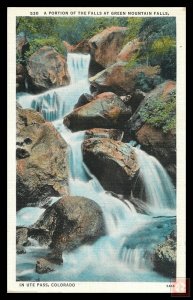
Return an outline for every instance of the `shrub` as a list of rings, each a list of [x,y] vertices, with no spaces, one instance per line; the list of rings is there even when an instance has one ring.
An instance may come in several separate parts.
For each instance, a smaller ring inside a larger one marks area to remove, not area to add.
[[[138,37],[140,30],[145,19],[140,17],[131,17],[129,18],[128,18],[127,22],[128,32],[125,38],[124,43],[125,44],[126,44],[134,39]]]
[[[139,51],[136,52],[136,53],[132,55],[132,56],[127,63],[126,68],[129,69],[134,67],[138,65],[138,61]]]
[[[167,36],[158,39],[153,42],[151,46],[150,55],[150,61],[152,65],[157,65],[158,63],[161,67],[161,73],[164,78],[169,79],[169,78],[175,80],[176,76],[176,43],[174,38]]]
[[[159,128],[165,133],[176,128],[176,96],[175,92],[172,92],[166,102],[162,100],[164,99],[156,98],[146,103],[146,105],[142,108],[141,109],[139,113],[143,121],[150,125],[154,127]]]
[[[61,54],[66,56],[67,52],[65,47],[62,41],[61,41],[55,37],[52,37],[48,38],[37,38],[30,41],[29,51],[26,51],[25,55],[25,59],[28,60],[29,57],[40,48],[44,46],[50,46],[54,48],[57,52],[61,53]]]

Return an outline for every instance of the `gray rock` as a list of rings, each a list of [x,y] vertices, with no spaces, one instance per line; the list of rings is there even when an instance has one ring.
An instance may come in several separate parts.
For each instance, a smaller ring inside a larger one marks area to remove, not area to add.
[[[79,98],[77,103],[75,104],[74,109],[75,109],[84,105],[90,102],[93,98],[93,96],[86,93],[82,94]]]
[[[43,258],[41,258],[37,260],[36,267],[36,272],[40,274],[48,273],[54,271],[55,269],[54,265],[47,260]]]
[[[16,244],[18,245],[22,245],[22,246],[26,244],[28,241],[28,228],[24,227],[17,227],[16,230]]]
[[[35,93],[47,90],[51,88],[69,85],[70,81],[70,77],[68,72],[66,60],[64,56],[60,54],[52,47],[44,46],[38,50],[29,57],[29,61],[27,67],[28,72],[29,76],[30,89]]]
[[[152,103],[156,102],[157,108],[157,115],[162,113],[160,108],[160,113],[158,110],[159,104],[162,108],[162,103],[166,103],[170,99],[172,94],[175,93],[176,85],[177,84],[173,81],[168,80],[163,83],[157,86],[156,88],[146,95],[130,119],[126,122],[125,126],[125,130],[124,141],[128,141],[131,137],[138,142],[147,153],[156,157],[166,169],[173,180],[174,185],[175,184],[176,176],[176,129],[169,130],[166,132],[163,131],[164,121],[162,126],[156,127],[156,120],[154,126],[148,123],[148,118],[144,121],[144,115],[151,115],[151,111],[149,107],[152,107]],[[166,118],[166,123],[172,116],[168,112],[168,118]],[[131,102],[131,106],[133,105]]]
[[[83,158],[85,163],[93,174],[96,176],[104,188],[105,190],[115,192],[113,193],[122,194],[128,197],[131,192],[132,186],[138,174],[139,168],[134,150],[128,145],[119,141],[115,141],[111,139],[105,138],[97,139],[93,138],[91,139],[85,140],[82,146],[83,152]]]
[[[131,114],[131,109],[125,106],[123,102],[116,94],[108,92],[109,93],[103,93],[96,96],[91,102],[76,109],[71,113],[64,117],[64,124],[68,127],[73,131],[83,130],[87,129],[96,128],[116,128],[121,129],[126,121],[130,118]]]
[[[89,199],[83,197],[79,197],[67,196],[59,200],[46,210],[36,223],[32,227],[30,230],[35,230],[39,230],[41,233],[38,238],[38,231],[36,233],[36,237],[40,242],[45,243],[42,239],[44,237],[43,232],[47,234],[48,239],[46,240],[46,244],[49,242],[50,247],[52,251],[48,259],[55,263],[62,262],[62,252],[64,251],[68,252],[78,247],[83,244],[90,244],[94,242],[101,236],[105,234],[105,225],[102,212],[99,206],[93,201]]]
[[[40,201],[45,201],[48,197],[68,194],[68,174],[67,151],[67,145],[52,124],[45,121],[39,113],[31,109],[25,109],[17,108],[17,150],[16,154],[17,158],[17,209],[27,206],[30,203],[38,203]]]
[[[85,133],[85,139],[96,138],[109,138],[114,140],[121,141],[123,137],[123,131],[116,129],[110,129],[96,128],[92,128],[94,129],[86,130]]]
[[[26,252],[25,248],[21,245],[16,245],[16,253],[20,255],[21,254],[25,254]]]
[[[166,276],[168,276],[174,278],[176,277],[176,231],[172,231],[170,235],[166,238],[165,242],[162,243],[157,246],[153,254],[153,259],[154,267],[157,272],[161,273]]]

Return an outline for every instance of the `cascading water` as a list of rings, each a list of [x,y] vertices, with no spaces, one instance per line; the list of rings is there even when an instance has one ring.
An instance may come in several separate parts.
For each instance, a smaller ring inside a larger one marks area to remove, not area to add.
[[[69,181],[70,193],[75,196],[82,196],[90,198],[96,202],[100,205],[103,211],[105,218],[108,232],[113,234],[118,231],[123,233],[125,229],[126,233],[133,228],[132,223],[133,221],[132,219],[135,215],[135,219],[137,223],[137,214],[134,207],[130,202],[127,206],[119,200],[110,194],[105,191],[96,178],[88,169],[83,162],[82,152],[81,149],[81,145],[84,139],[84,132],[78,132],[72,133],[69,129],[65,128],[61,121],[55,121],[54,124],[56,128],[60,133],[63,138],[65,139],[69,146],[70,175]],[[140,217],[140,223],[142,220]]]
[[[77,281],[167,281],[168,279],[153,271],[149,256],[150,251],[154,245],[164,240],[167,232],[170,232],[172,222],[174,222],[174,218],[155,218],[149,215],[145,215],[137,213],[133,204],[126,200],[126,205],[121,201],[105,191],[99,182],[86,166],[83,161],[81,146],[84,139],[84,132],[82,131],[73,133],[63,125],[62,118],[72,110],[80,95],[89,91],[88,78],[88,71],[90,56],[79,54],[68,54],[68,66],[71,79],[71,84],[66,87],[54,89],[39,95],[19,94],[17,101],[21,104],[23,108],[33,108],[41,112],[48,121],[52,121],[55,127],[68,144],[69,150],[69,162],[70,172],[69,185],[71,195],[84,196],[91,199],[99,204],[103,212],[104,217],[108,234],[100,238],[92,245],[85,245],[68,254],[63,254],[64,264],[58,267],[56,272],[40,275],[34,272],[34,263],[35,259],[46,255],[48,249],[41,247],[32,241],[32,245],[27,248],[27,253],[24,255],[17,256],[17,274],[18,280],[49,281],[68,281],[72,280]],[[32,207],[21,209],[17,214],[17,224],[20,226],[28,226],[32,224],[37,220],[43,209]],[[167,197],[170,193],[167,184],[167,178],[162,175],[161,180],[165,178],[164,185],[161,192]],[[161,196],[159,203],[170,203],[172,208],[173,202]],[[145,168],[141,162],[142,177],[146,177]],[[157,163],[155,163],[155,172],[163,174],[160,170]],[[136,149],[139,161],[143,154]],[[158,206],[157,202],[150,200],[151,206]],[[150,190],[149,195],[154,194]],[[58,199],[52,199],[52,203]],[[157,182],[157,188],[160,188]]]
[[[175,190],[170,178],[167,173],[163,167],[155,157],[149,155],[141,149],[136,148],[135,150],[140,168],[140,172],[139,176],[143,184],[143,190],[142,194],[145,193],[145,197],[150,207],[152,212],[158,212],[159,214],[162,212],[167,213],[167,209],[170,215],[175,208],[175,198],[176,200]],[[143,199],[143,195],[141,195],[141,199]]]
[[[42,113],[42,114],[47,121],[52,121],[63,118],[67,113],[71,112],[79,97],[83,93],[89,93],[88,73],[88,69],[90,60],[90,55],[72,54],[68,53],[68,66],[70,74],[71,80],[71,84],[68,86],[53,89],[37,95],[32,95],[25,93],[18,93],[17,98],[18,103],[24,108],[32,108]]]
[[[70,74],[71,80],[71,84],[77,83],[78,82],[83,80],[81,79],[86,79],[87,82],[88,76],[88,69],[90,61],[90,55],[74,54],[68,53],[67,61],[68,63],[68,69]]]

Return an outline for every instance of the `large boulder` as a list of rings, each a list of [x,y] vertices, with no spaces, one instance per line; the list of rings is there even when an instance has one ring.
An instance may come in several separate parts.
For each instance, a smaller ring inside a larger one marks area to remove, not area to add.
[[[39,230],[44,231],[48,237],[46,243],[51,247],[52,251],[48,258],[52,262],[58,263],[62,262],[62,252],[64,251],[68,252],[84,244],[90,244],[94,242],[101,236],[105,234],[105,225],[103,217],[102,211],[98,205],[93,201],[87,198],[75,196],[67,196],[59,200],[46,210],[36,223],[32,226],[31,230],[33,230],[33,237],[41,241],[42,234],[39,238]]]
[[[163,84],[159,85],[152,91],[148,94],[146,96],[132,117],[131,117],[126,126],[126,132],[135,139],[141,144],[144,150],[150,154],[156,157],[165,167],[175,183],[176,169],[176,141],[175,118],[175,97],[176,83],[173,81],[165,81]],[[126,134],[124,137],[127,138]]]
[[[45,121],[39,113],[31,109],[25,109],[17,108],[17,138],[16,142],[17,146],[16,152],[17,164],[17,210],[31,203],[36,203],[48,199],[48,197],[53,196],[63,195],[68,193],[68,185],[67,180],[68,176],[67,157],[67,145],[51,123]]]
[[[90,83],[98,93],[109,90],[119,95],[125,95],[130,94],[132,95],[136,89],[140,89],[144,92],[147,92],[154,88],[161,80],[160,76],[157,75],[160,73],[160,69],[157,65],[156,67],[141,65],[143,66],[138,66],[128,67],[128,64],[125,62],[118,62],[98,73],[94,76],[89,78]]]
[[[39,92],[47,90],[51,88],[69,85],[70,81],[70,77],[68,72],[66,60],[64,56],[60,54],[55,50],[51,47],[47,46],[44,46],[31,55],[29,59],[28,66],[27,66],[30,82],[30,87],[33,92]]]
[[[125,121],[129,119],[131,115],[131,111],[130,108],[126,107],[122,100],[118,96],[114,94],[109,92],[110,93],[103,93],[94,98],[91,102],[76,109],[64,118],[64,124],[68,127],[73,131],[83,130],[87,129],[96,128],[122,128]]]
[[[176,276],[176,232],[175,230],[171,232],[171,233],[166,239],[165,241],[157,246],[154,251],[152,258],[154,265],[155,270],[160,273],[164,275],[173,278],[177,277]]]
[[[123,137],[123,131],[116,129],[112,129],[96,128],[92,128],[94,129],[87,130],[86,129],[84,138],[86,139],[95,138],[107,138],[119,141],[121,141]]]
[[[135,39],[129,42],[125,45],[124,46],[121,50],[117,57],[117,61],[121,61],[128,62],[137,55],[142,45],[142,42],[139,41],[139,39]]]
[[[99,138],[92,138],[84,141],[82,146],[83,152],[83,158],[85,163],[93,174],[96,176],[104,188],[105,190],[114,192],[128,197],[131,193],[132,185],[138,174],[139,168],[136,157],[135,151],[128,145],[119,141],[115,141],[111,139],[105,138],[97,139]]]
[[[17,101],[16,106],[16,125],[17,141],[17,145],[19,145],[19,136],[25,128],[25,127],[35,125],[46,123],[42,115],[34,110],[32,109],[23,109],[19,103]]]
[[[116,62],[117,56],[122,48],[126,33],[128,29],[127,27],[109,27],[111,28],[107,28],[101,32],[92,37],[88,42],[90,49],[91,56],[94,61],[99,64],[103,67],[105,68],[111,65]]]

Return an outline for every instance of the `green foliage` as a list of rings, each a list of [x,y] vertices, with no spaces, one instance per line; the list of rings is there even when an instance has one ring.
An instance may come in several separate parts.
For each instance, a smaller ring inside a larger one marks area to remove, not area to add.
[[[127,22],[126,18],[108,17],[100,17],[98,18],[90,18],[93,20],[90,20],[88,29],[84,34],[84,38],[88,39],[89,38],[90,38],[96,34],[99,33],[105,29],[105,28],[115,26],[121,26],[125,27],[127,26]]]
[[[139,33],[140,30],[144,21],[144,18],[138,17],[130,17],[127,22],[129,23],[127,25],[128,29],[128,33],[125,40],[125,44],[134,39],[138,37]]]
[[[157,17],[147,17],[149,18],[144,18],[144,22],[143,22],[139,32],[139,35],[142,40],[147,40],[148,42],[152,42],[152,41],[161,37],[162,36],[170,36],[175,38],[176,34],[176,21],[175,17],[167,17],[163,18]]]
[[[144,92],[148,92],[155,88],[157,85],[162,83],[163,82],[162,78],[158,75],[151,76],[151,75],[149,76],[145,74],[143,73],[145,72],[140,72],[136,78],[135,83],[135,88],[138,89],[142,90]]]
[[[146,103],[145,107],[141,108],[140,112],[139,112],[141,117],[143,121],[152,126],[158,128],[162,129],[164,133],[166,133],[171,130],[176,128],[176,97],[175,93],[172,93],[167,101],[163,101],[162,99],[156,98]]]
[[[153,66],[160,65],[161,69],[161,76],[166,79],[176,79],[176,23],[175,18],[171,17],[167,18],[152,18],[150,17],[146,18],[142,18],[138,17],[134,18],[133,17],[128,19],[128,33],[124,43],[126,43],[134,39],[138,38],[143,44],[140,51],[137,56],[135,56],[129,64],[133,65],[136,64],[144,64]]]
[[[20,54],[16,52],[16,64],[21,64],[25,65],[25,58],[24,58],[20,55],[18,55]]]
[[[165,36],[155,40],[154,40],[151,46],[150,55],[150,60],[153,66],[154,65],[159,64],[161,67],[162,72],[162,76],[166,78],[167,79],[175,79],[176,75],[176,42],[174,38],[169,36]]]
[[[173,17],[169,17],[167,18],[146,18],[142,24],[139,34],[140,39],[143,41],[143,46],[140,55],[140,59],[141,63],[151,64],[152,66],[159,65],[161,66],[161,75],[166,79],[171,79],[176,80],[176,41],[175,43],[176,37],[176,19]]]
[[[32,51],[33,48],[36,49],[37,40],[48,39],[52,41],[54,37],[59,41],[66,41],[71,44],[75,44],[81,41],[81,40],[91,38],[95,34],[101,31],[107,27],[114,26],[127,26],[127,18],[107,17],[96,17],[98,18],[90,17],[17,17],[17,34],[24,33],[27,37],[29,41],[33,44],[30,51]],[[62,48],[57,45],[55,48]],[[49,46],[53,46],[52,42]]]
[[[36,37],[41,37],[39,36],[46,38],[50,36],[56,36],[58,35],[55,29],[57,25],[57,21],[55,18],[49,17],[50,18],[44,17],[17,17],[16,21],[17,27],[17,34],[19,34],[21,32],[25,32],[26,36],[29,38],[34,37],[32,36],[36,35]]]
[[[34,49],[36,50],[39,45],[41,46],[45,45],[43,39],[49,40],[51,44],[48,46],[53,46],[58,51],[62,53],[65,51],[59,44],[64,40],[71,44],[76,44],[84,39],[88,39],[108,27],[115,26],[127,26],[128,28],[127,35],[125,39],[124,44],[134,39],[138,38],[143,44],[139,53],[133,56],[133,57],[128,64],[128,67],[144,64],[152,66],[161,65],[161,76],[166,79],[171,79],[175,80],[176,76],[176,47],[175,43],[176,35],[176,19],[173,17],[149,17],[145,18],[139,17],[70,17],[18,17],[16,25],[17,29],[17,34],[24,33],[30,42],[30,49],[28,52],[27,57]],[[55,39],[56,45],[53,44],[53,37]]]
[[[137,67],[138,61],[139,52],[138,52],[134,54],[133,55],[128,62],[127,61],[126,67],[128,70],[135,67],[136,65]]]
[[[162,36],[164,37],[160,37],[160,38],[153,41],[151,47],[152,52],[157,54],[158,55],[162,55],[166,52],[168,52],[171,48],[175,47],[175,39],[171,37],[167,36]]]
[[[115,26],[126,26],[127,22],[126,18],[107,17],[96,17],[98,18],[90,17],[67,17],[63,18],[56,18],[57,20],[57,26],[56,30],[58,34],[61,39],[66,41],[71,44],[75,44],[79,42],[83,39],[88,39],[92,37],[94,35],[100,32],[104,29],[108,27]]]
[[[161,71],[161,75],[166,79],[171,79],[175,80],[176,78],[176,46],[175,48],[173,47],[163,54],[162,58],[160,62]]]
[[[66,49],[61,41],[54,37],[52,37],[48,38],[34,39],[30,41],[29,50],[30,51],[26,51],[25,55],[25,59],[27,59],[35,52],[40,48],[44,46],[49,46],[54,48],[55,50],[63,55],[65,55],[66,51]]]

